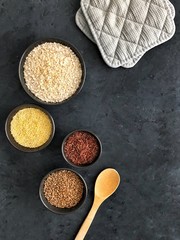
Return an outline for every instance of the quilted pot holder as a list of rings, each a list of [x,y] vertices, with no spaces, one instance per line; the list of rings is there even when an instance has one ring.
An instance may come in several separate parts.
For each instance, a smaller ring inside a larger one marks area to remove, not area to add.
[[[152,48],[170,39],[175,34],[175,26],[174,22],[175,12],[173,5],[167,0],[81,0],[81,6],[82,10],[79,10],[76,16],[76,23],[80,28],[91,40],[96,42],[104,60],[110,67],[116,68],[122,66],[128,68],[134,66],[144,54],[146,52]]]
[[[76,16],[76,23],[77,25],[81,30],[89,39],[95,43],[95,41],[92,34],[87,22],[81,8],[80,8],[77,13]],[[144,54],[142,54],[136,57],[136,58],[134,57],[133,59],[129,60],[129,62],[125,64],[121,65],[125,68],[129,68],[134,66],[140,59]],[[175,10],[173,5],[171,4],[173,3],[168,2],[169,6],[171,10],[172,16],[174,19],[175,15]]]

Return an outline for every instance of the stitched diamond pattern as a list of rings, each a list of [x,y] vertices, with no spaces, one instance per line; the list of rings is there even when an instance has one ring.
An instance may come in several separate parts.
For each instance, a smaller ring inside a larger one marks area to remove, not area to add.
[[[99,48],[104,59],[109,66],[114,67],[118,67],[129,63],[135,61],[147,51],[152,48],[168,40],[174,35],[175,29],[173,10],[167,3],[168,0],[82,0],[81,5],[83,12],[92,34]]]

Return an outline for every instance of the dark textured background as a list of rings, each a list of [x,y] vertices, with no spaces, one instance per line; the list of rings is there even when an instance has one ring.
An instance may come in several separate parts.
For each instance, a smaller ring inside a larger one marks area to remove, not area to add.
[[[180,65],[180,0],[173,0],[176,9],[176,21],[177,29],[176,34],[172,40],[148,52],[133,69],[112,69],[105,65],[95,45],[88,40],[75,25],[74,18],[79,5],[79,0],[53,0],[49,1],[37,0],[22,1],[0,0],[0,142],[0,240],[73,240],[92,203],[94,182],[98,173],[106,167],[114,167],[120,172],[122,179],[120,187],[116,193],[102,205],[85,239],[90,240],[180,240]],[[48,148],[37,153],[23,153],[13,148],[6,138],[4,131],[4,123],[9,112],[18,105],[25,103],[33,103],[32,99],[25,93],[20,84],[17,72],[19,59],[28,45],[39,39],[48,37],[57,37],[70,41],[81,51],[87,66],[87,77],[85,85],[81,93],[71,101],[61,106],[45,107],[53,116],[56,123],[56,132],[54,140]],[[89,192],[88,199],[82,208],[70,215],[62,216],[56,215],[46,210],[39,199],[38,192],[39,183],[44,175],[51,170],[58,167],[69,167],[61,157],[60,147],[64,136],[71,131],[80,128],[86,128],[95,132],[103,142],[103,151],[102,158],[93,166],[83,170],[78,170],[85,178],[88,184]]]

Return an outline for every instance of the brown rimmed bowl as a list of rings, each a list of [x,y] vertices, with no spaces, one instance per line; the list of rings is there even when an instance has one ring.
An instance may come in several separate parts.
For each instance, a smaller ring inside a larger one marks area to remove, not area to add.
[[[49,145],[52,140],[54,136],[55,130],[55,124],[53,119],[49,112],[39,106],[32,104],[23,104],[13,109],[8,116],[6,120],[5,127],[5,129],[6,135],[10,143],[16,148],[21,151],[26,152],[35,152],[41,150],[45,148]],[[44,143],[44,144],[39,147],[35,148],[28,148],[21,145],[16,142],[11,133],[10,129],[10,125],[14,115],[19,111],[26,108],[35,108],[40,110],[44,112],[49,118],[51,122],[52,126],[52,132],[48,141]]]
[[[88,130],[81,129],[79,130],[75,130],[68,134],[64,139],[62,143],[61,149],[62,153],[63,156],[67,163],[69,163],[71,166],[76,167],[82,168],[87,167],[94,164],[100,157],[102,153],[102,145],[100,140],[97,135],[92,132]],[[64,150],[64,146],[68,138],[74,133],[76,132],[86,132],[88,133],[94,137],[95,137],[98,143],[99,147],[99,153],[96,159],[90,163],[88,164],[77,165],[75,164],[66,157]]]
[[[84,179],[80,174],[73,170],[68,168],[58,168],[49,172],[42,180],[40,184],[39,191],[39,195],[41,200],[43,204],[46,208],[54,213],[59,214],[64,214],[71,213],[78,209],[82,206],[85,201],[87,197],[88,190],[87,185]],[[81,180],[84,186],[83,193],[83,195],[79,203],[75,206],[71,208],[59,208],[52,205],[48,202],[44,194],[44,183],[48,176],[53,173],[59,171],[61,171],[64,170],[70,171],[76,174]]]
[[[64,40],[53,38],[48,38],[46,39],[45,39],[37,41],[29,46],[25,51],[22,56],[20,60],[18,72],[19,72],[19,78],[22,86],[27,94],[33,99],[38,102],[42,104],[51,105],[59,105],[68,101],[77,95],[81,90],[84,84],[86,76],[86,70],[85,63],[81,54],[77,49],[76,47],[75,47],[70,43]],[[79,87],[73,95],[63,101],[59,102],[47,102],[43,101],[34,95],[28,88],[25,81],[24,74],[24,65],[26,58],[31,51],[36,47],[46,42],[52,42],[59,43],[71,48],[71,49],[76,55],[78,57],[81,64],[82,70],[82,78]]]

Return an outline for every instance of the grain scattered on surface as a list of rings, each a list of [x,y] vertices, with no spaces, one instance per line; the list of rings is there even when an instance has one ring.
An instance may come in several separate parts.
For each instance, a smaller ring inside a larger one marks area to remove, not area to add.
[[[26,84],[28,88],[35,96],[43,101],[48,102],[61,102],[67,99],[73,95],[77,90],[81,82],[82,76],[82,68],[79,59],[71,49],[71,48],[66,46],[59,43],[51,42],[46,42],[35,47],[28,55],[25,61],[24,66],[24,76]]]
[[[84,189],[83,183],[79,176],[73,172],[66,170],[61,170],[50,174],[47,178],[44,183],[44,194],[48,202],[52,205],[59,208],[70,208],[77,205],[81,199],[83,195],[83,187]]]
[[[38,109],[34,108],[26,108],[21,110],[20,110],[14,115],[10,124],[10,131],[12,135],[16,142],[22,146],[30,148],[34,148],[42,146],[42,145],[48,141],[52,132],[52,124],[48,116],[42,111]]]

